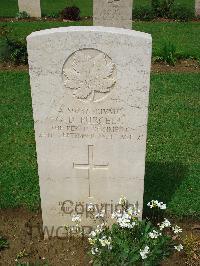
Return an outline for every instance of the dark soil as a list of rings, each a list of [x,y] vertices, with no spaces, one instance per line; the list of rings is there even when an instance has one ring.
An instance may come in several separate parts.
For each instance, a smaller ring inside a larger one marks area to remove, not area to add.
[[[0,63],[0,71],[4,70],[9,71],[28,71],[28,65],[15,65],[11,63]]]
[[[89,249],[88,243],[86,239],[72,237],[61,239],[55,238],[48,240],[44,240],[42,234],[38,231],[38,226],[42,226],[41,212],[31,212],[24,209],[7,209],[5,210],[0,210],[0,235],[3,235],[9,241],[9,248],[2,251],[0,251],[0,266],[12,265],[16,265],[17,262],[24,263],[39,263],[36,265],[44,265],[46,261],[49,266],[58,266],[63,265],[67,266],[90,265],[92,262],[87,253]],[[191,264],[186,262],[186,258],[182,253],[178,253],[164,262],[161,266],[187,265],[196,266],[200,265],[200,261],[196,261]],[[183,223],[178,223],[184,230],[185,234],[197,234],[200,240],[200,223],[196,223],[187,221]],[[31,235],[30,231],[30,226],[34,227]]]
[[[156,18],[150,21],[155,22],[181,22],[181,21],[181,20],[176,19],[164,18]],[[200,18],[198,17],[193,17],[195,18],[189,19],[189,21],[190,23],[190,21],[195,22],[200,22]],[[182,22],[188,22],[188,21],[182,21]]]
[[[152,64],[152,72],[158,73],[165,72],[172,72],[172,73],[176,72],[199,73],[200,73],[200,64],[195,60],[187,59],[189,60],[181,60],[176,63],[175,66],[172,66],[167,64],[163,62],[155,63]]]
[[[68,20],[64,20],[60,17],[54,18],[49,17],[33,18],[26,18],[22,19],[12,18],[0,17],[0,22],[15,22],[19,21],[26,22],[43,21],[54,22],[73,22],[75,21]],[[84,21],[86,20],[90,21],[93,19],[90,17],[85,17],[80,19],[82,20],[80,21]]]
[[[17,19],[13,17],[0,17],[0,22],[4,22],[21,21],[31,22],[34,21],[63,21],[63,19],[59,17],[55,18],[47,17],[35,18],[31,18]],[[149,21],[153,22],[181,22],[180,20],[167,18],[155,18]],[[196,22],[200,22],[200,18],[195,17],[191,19],[188,21]],[[92,17],[83,17],[82,16],[81,21],[88,20],[92,21]],[[133,20],[133,22],[138,21],[142,21],[144,20],[136,19],[138,20]],[[73,22],[72,20],[71,22]]]
[[[42,221],[40,212],[35,213],[27,211],[23,209],[15,209],[13,210],[0,210],[0,235],[3,235],[8,240],[9,244],[9,248],[2,251],[0,251],[0,266],[15,265],[17,261],[21,263],[39,263],[36,265],[43,265],[46,261],[48,264],[48,266],[58,266],[63,265],[68,266],[89,265],[90,258],[87,254],[88,250],[88,244],[86,240],[79,238],[71,238],[59,239],[55,238],[48,240],[43,240],[43,237],[39,231],[37,226],[42,226]],[[20,252],[23,252],[22,258],[16,258],[20,256]],[[32,236],[30,233],[30,226],[32,226]]]
[[[22,22],[26,22],[41,21],[62,21],[62,19],[60,18],[49,18],[45,17],[41,18],[30,18],[18,19],[13,17],[13,18],[0,17],[0,22],[15,22],[19,21]]]
[[[176,65],[174,66],[169,65],[163,62],[152,63],[152,72],[156,73],[160,73],[164,72],[169,73],[169,72],[174,73],[174,72],[179,73],[179,72],[196,73],[200,73],[200,65],[196,60],[192,60],[190,59],[188,60],[182,60],[176,63]],[[14,71],[28,71],[28,65],[16,65],[18,66],[8,63],[2,63],[4,64],[0,64],[0,72],[1,70]]]

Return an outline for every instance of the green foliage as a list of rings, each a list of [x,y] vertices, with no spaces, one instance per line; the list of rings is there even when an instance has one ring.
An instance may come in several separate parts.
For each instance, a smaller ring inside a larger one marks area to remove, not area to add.
[[[154,12],[157,17],[169,17],[169,15],[174,4],[174,0],[152,0],[152,7]]]
[[[179,5],[175,6],[166,6],[168,7],[162,6],[164,7],[158,8],[154,7],[154,8],[147,6],[141,7],[137,7],[134,9],[133,10],[133,19],[135,19],[143,21],[149,21],[159,17],[167,18],[176,20],[183,21],[183,22],[188,21],[194,18],[194,13],[191,9],[187,7],[183,7]]]
[[[179,22],[169,22],[171,23],[163,22],[135,22],[132,29],[152,34],[153,40],[153,57],[162,55],[163,44],[169,41],[175,45],[177,49],[177,53],[185,58],[190,57],[197,58],[200,54],[200,33],[199,35],[200,27],[200,23],[192,22],[185,23]],[[67,26],[88,26],[92,25],[91,21],[61,22],[54,21],[50,22],[49,21],[45,22],[41,21],[34,22],[17,21],[19,22],[6,23],[6,29],[7,28],[10,32],[9,37],[16,40],[21,39],[25,40],[28,35],[35,31],[52,28]],[[5,22],[0,22],[0,27],[5,25]],[[2,44],[3,40],[4,39],[0,38],[0,48]]]
[[[135,265],[156,266],[160,265],[160,262],[175,251],[174,247],[180,247],[180,251],[182,249],[182,245],[180,245],[180,238],[179,233],[183,231],[179,226],[172,227],[171,223],[166,218],[162,223],[155,227],[150,221],[140,220],[137,217],[138,213],[135,208],[126,206],[125,204],[121,203],[122,209],[114,213],[114,217],[115,221],[111,228],[104,222],[97,226],[96,230],[92,231],[88,239],[92,247],[91,250],[91,254],[95,265],[109,265],[118,266],[125,265],[130,266]],[[158,201],[151,201],[149,206],[152,205],[151,208],[155,208],[161,211],[160,206]],[[163,207],[165,204],[161,203]]]
[[[177,6],[173,8],[172,8],[170,12],[168,17],[174,19],[176,19],[182,21],[188,21],[194,18],[194,12],[189,8],[187,7]]]
[[[147,235],[155,229],[151,223],[146,221],[142,221],[137,224],[133,230],[125,229],[121,229],[119,225],[115,224],[112,226],[111,230],[107,229],[100,234],[99,237],[100,239],[105,236],[112,239],[112,250],[110,250],[106,247],[102,247],[99,241],[96,246],[100,252],[93,258],[94,262],[94,265],[114,265],[118,266],[125,265],[142,265],[143,260],[140,255],[140,250],[143,250],[147,245],[151,251],[151,255],[145,261],[144,265],[158,265],[162,260],[170,255],[172,250],[171,245],[171,238],[165,235],[159,237],[153,241]]]
[[[43,12],[42,16],[49,18],[59,18],[60,15],[59,12],[52,12],[48,14],[44,14]]]
[[[17,12],[16,17],[16,19],[23,19],[30,18],[30,15],[25,11],[21,12]]]
[[[179,4],[177,5],[175,5],[175,0],[152,0],[152,6],[155,16],[160,17],[175,19],[182,21],[188,21],[193,18],[194,18],[194,13],[192,9],[186,6],[183,6]]]
[[[76,21],[80,20],[80,9],[77,7],[75,6],[71,6],[73,7],[67,7],[65,8],[60,12],[61,18],[67,20]]]
[[[8,243],[7,239],[1,236],[0,237],[0,251],[5,249],[9,247],[9,243]]]
[[[173,43],[169,42],[166,42],[163,47],[162,52],[160,57],[157,57],[157,61],[163,61],[170,65],[173,65],[174,66],[177,60],[176,47]]]
[[[27,46],[25,42],[21,40],[17,40],[7,39],[6,41],[8,49],[7,51],[7,55],[5,58],[6,61],[10,61],[15,64],[18,65],[23,64],[27,64],[28,62]]]
[[[17,65],[23,64],[27,64],[28,62],[27,46],[26,42],[22,39],[17,39],[10,37],[10,30],[6,26],[2,26],[4,27],[1,27],[1,35],[4,40],[4,49],[2,54],[1,55],[2,59],[3,57],[4,62],[11,62]]]
[[[146,6],[144,7],[137,7],[134,9],[133,10],[133,20],[137,19],[140,20],[149,21],[155,18],[155,15],[153,9],[150,7],[146,7]]]

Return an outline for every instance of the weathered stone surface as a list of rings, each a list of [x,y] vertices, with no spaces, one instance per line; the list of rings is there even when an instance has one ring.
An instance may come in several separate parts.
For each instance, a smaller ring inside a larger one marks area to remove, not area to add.
[[[94,0],[93,3],[93,25],[96,26],[100,26],[117,27],[121,28],[132,29],[132,14],[133,0]]]
[[[40,0],[18,0],[19,11],[21,12],[25,11],[26,12],[32,17],[41,17],[41,13]]]
[[[117,203],[121,195],[126,196],[132,204],[138,201],[140,210],[143,205],[143,197],[147,125],[151,56],[151,38],[150,34],[116,28],[94,27],[70,27],[47,30],[33,33],[27,37],[30,74],[37,154],[43,222],[45,226],[57,228],[65,224],[71,225],[71,215],[76,213],[75,207],[78,202],[84,205],[84,211],[82,217],[82,226],[92,225],[92,220],[88,219],[85,207],[87,203],[99,204],[103,203],[110,204],[106,212],[112,212],[111,204]]]
[[[200,0],[195,0],[195,12],[196,16],[200,16]]]

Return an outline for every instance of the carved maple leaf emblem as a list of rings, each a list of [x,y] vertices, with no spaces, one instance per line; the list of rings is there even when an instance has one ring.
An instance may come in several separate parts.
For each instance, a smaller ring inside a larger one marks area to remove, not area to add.
[[[94,101],[98,99],[97,94],[101,94],[100,98],[109,92],[116,82],[114,77],[115,67],[111,60],[108,56],[101,52],[97,50],[91,49],[84,49],[86,50],[81,50],[74,53],[69,59],[66,63],[63,70],[65,87],[66,87],[72,90],[75,97],[79,99],[86,100]]]

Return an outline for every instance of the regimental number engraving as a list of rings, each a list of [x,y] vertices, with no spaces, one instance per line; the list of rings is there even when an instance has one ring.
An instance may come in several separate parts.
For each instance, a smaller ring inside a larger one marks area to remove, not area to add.
[[[107,0],[109,4],[110,3],[113,3],[120,2],[120,0]]]
[[[80,100],[85,101],[97,102],[102,100],[109,94],[111,90],[114,86],[116,82],[116,67],[109,56],[102,52],[98,50],[94,49],[83,49],[75,52],[67,59],[64,65],[63,70],[63,76],[64,84],[66,88],[72,90],[73,96]]]
[[[73,167],[74,169],[87,170],[88,173],[87,173],[88,185],[88,196],[90,199],[91,195],[91,190],[90,179],[95,172],[95,171],[100,170],[108,170],[109,164],[101,165],[97,165],[94,163],[94,159],[93,155],[94,147],[93,145],[89,145],[88,148],[88,163],[84,164],[79,164],[73,163]]]

